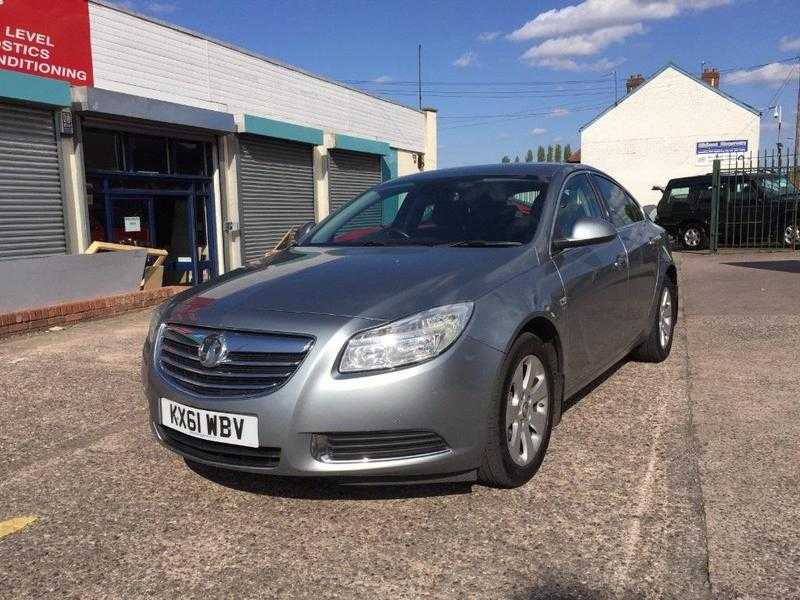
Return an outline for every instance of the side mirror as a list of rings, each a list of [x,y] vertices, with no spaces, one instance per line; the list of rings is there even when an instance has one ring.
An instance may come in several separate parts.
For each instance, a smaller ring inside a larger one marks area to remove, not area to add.
[[[556,239],[552,243],[554,250],[562,250],[568,248],[592,245],[603,243],[613,240],[616,236],[616,231],[612,225],[606,221],[601,219],[584,217],[577,220],[574,224],[569,237]]]
[[[316,225],[314,221],[309,221],[300,226],[295,230],[294,237],[294,241],[299,241],[307,235],[311,230]]]
[[[650,189],[653,191],[658,191],[662,193],[664,192],[664,188],[660,186],[655,185]]]

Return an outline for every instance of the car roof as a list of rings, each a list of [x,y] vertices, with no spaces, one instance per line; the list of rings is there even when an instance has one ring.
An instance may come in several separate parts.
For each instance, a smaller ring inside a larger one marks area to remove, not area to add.
[[[479,165],[440,169],[418,173],[393,179],[386,183],[394,184],[399,182],[406,183],[425,182],[451,178],[470,177],[537,177],[551,179],[558,175],[579,170],[596,170],[581,164],[557,163],[501,163],[495,164]]]

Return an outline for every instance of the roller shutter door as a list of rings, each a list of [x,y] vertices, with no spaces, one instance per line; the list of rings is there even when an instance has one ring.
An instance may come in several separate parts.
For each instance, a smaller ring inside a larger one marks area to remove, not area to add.
[[[369,188],[382,182],[381,157],[377,155],[358,153],[340,150],[331,150],[329,156],[329,188],[330,208],[331,212],[339,208]]]
[[[66,253],[66,240],[59,154],[53,113],[50,111],[0,103],[0,260],[37,257]]]
[[[252,138],[244,136],[240,138],[239,186],[241,232],[245,262],[260,258],[277,244],[289,229],[314,219],[314,186],[312,146],[304,144],[268,138]]]

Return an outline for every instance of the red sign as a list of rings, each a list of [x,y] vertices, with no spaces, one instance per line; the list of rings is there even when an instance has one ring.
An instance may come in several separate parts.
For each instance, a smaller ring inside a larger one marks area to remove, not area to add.
[[[93,82],[90,30],[87,0],[0,0],[0,69],[6,69],[54,79],[64,80],[78,86],[91,86]]]

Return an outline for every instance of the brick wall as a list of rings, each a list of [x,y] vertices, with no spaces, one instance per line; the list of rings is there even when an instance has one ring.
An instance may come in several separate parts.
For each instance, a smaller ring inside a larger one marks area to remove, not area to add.
[[[156,289],[139,291],[123,294],[58,304],[8,313],[0,314],[0,337],[37,330],[59,325],[71,324],[83,320],[112,316],[147,307],[157,305],[186,288],[175,286],[169,286]]]

